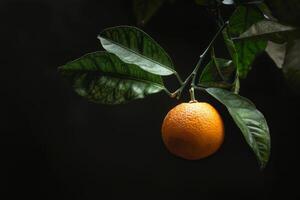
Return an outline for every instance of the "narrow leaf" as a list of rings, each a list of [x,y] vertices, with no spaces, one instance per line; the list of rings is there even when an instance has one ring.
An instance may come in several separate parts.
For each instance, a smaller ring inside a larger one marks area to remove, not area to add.
[[[134,65],[125,63],[123,62],[116,56],[107,52],[96,52],[87,54],[82,57],[66,64],[58,69],[62,74],[64,76],[70,80],[75,90],[79,95],[84,97],[93,102],[105,104],[116,104],[125,103],[131,100],[143,98],[148,95],[158,92],[165,89],[161,77],[147,72]]]
[[[130,64],[134,64],[151,73],[164,76],[169,75],[176,73],[174,69],[172,61],[168,54],[164,50],[164,49],[157,44],[151,37],[141,30],[137,28],[128,26],[120,26],[106,29],[99,34],[98,37],[104,49],[116,55],[123,61]]]
[[[255,105],[249,100],[243,97],[223,89],[217,88],[207,88],[206,91],[226,106],[230,114],[241,131],[246,141],[251,148],[255,154],[260,164],[261,168],[265,167],[268,161],[270,153],[270,147],[271,149],[269,130],[267,123],[263,115],[260,111],[256,109]]]

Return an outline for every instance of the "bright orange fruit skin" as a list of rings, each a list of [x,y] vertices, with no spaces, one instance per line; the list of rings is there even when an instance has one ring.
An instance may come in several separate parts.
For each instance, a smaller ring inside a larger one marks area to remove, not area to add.
[[[193,102],[191,103],[182,103],[178,105],[169,111],[164,120],[162,126],[162,138],[165,145],[168,150],[173,154],[182,158],[189,160],[195,160],[199,159],[204,158],[215,153],[219,149],[223,142],[224,138],[224,127],[222,119],[220,115],[214,107],[207,103],[203,102]]]

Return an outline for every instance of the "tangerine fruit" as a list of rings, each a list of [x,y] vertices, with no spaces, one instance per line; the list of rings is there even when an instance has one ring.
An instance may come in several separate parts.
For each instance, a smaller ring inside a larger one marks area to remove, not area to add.
[[[164,119],[162,126],[162,138],[165,145],[168,150],[173,154],[179,157],[189,160],[195,160],[199,159],[204,158],[215,153],[219,149],[223,142],[224,138],[224,127],[222,119],[220,115],[216,109],[208,103],[202,102],[191,102],[189,103],[182,103],[178,105],[169,111]]]

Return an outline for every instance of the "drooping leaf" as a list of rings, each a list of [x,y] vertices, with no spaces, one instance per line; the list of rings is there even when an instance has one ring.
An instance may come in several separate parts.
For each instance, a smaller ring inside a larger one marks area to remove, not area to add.
[[[176,73],[173,66],[172,60],[162,47],[161,47],[147,34],[141,30],[135,27],[125,26],[119,26],[106,29],[99,34],[98,37],[104,49],[116,55],[123,61],[130,64],[134,64],[151,73],[164,76],[169,75]]]
[[[297,38],[300,38],[300,29],[294,27],[283,25],[275,21],[266,20],[262,20],[252,25],[248,30],[241,34],[237,40],[252,39],[261,39],[270,40],[279,43],[281,43],[285,41]]]
[[[263,13],[255,6],[249,6],[239,5],[233,14],[230,18],[228,28],[224,30],[223,34],[226,44],[229,44],[228,40],[232,38],[238,37],[247,30],[248,30],[250,26],[264,19]],[[246,41],[236,41],[230,42],[230,45],[234,45],[236,52],[235,50],[236,55],[232,58],[238,70],[239,77],[245,78],[250,70],[251,69],[251,65],[254,60],[259,53],[263,52],[266,46],[266,41],[264,40]],[[224,35],[224,32],[227,33],[227,35]],[[233,47],[227,47],[231,49]]]
[[[226,90],[218,88],[207,88],[206,91],[226,106],[230,114],[241,131],[246,141],[251,148],[255,154],[260,164],[261,168],[264,168],[267,163],[269,159],[271,145],[270,140],[269,129],[266,121],[263,115],[260,111],[256,109],[255,105],[249,100],[243,97]]]
[[[234,84],[236,76],[236,69],[231,60],[224,59],[220,58],[212,58],[212,59],[205,67],[200,76],[199,81],[199,85],[206,87],[215,87],[228,89],[232,89],[234,86]]]
[[[148,95],[158,92],[165,89],[161,77],[147,72],[134,65],[122,62],[118,57],[113,54],[106,52],[96,52],[92,53],[89,53],[78,59],[70,62],[59,68],[59,70],[63,76],[69,79],[75,91],[80,95],[93,102],[105,104],[116,104],[125,103],[131,100],[143,98]]]
[[[147,23],[150,19],[159,9],[165,2],[167,0],[133,0],[133,8],[138,24],[143,25]]]

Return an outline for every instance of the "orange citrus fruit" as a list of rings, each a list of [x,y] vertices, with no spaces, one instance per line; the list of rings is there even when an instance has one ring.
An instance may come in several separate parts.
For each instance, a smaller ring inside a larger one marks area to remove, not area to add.
[[[189,103],[182,103],[178,105],[169,111],[164,120],[162,126],[162,138],[165,145],[168,150],[173,154],[182,158],[190,160],[195,160],[207,157],[207,156],[211,155],[217,151],[223,142],[224,138],[224,127],[222,119],[220,115],[214,107],[207,103],[203,102],[191,102]]]

